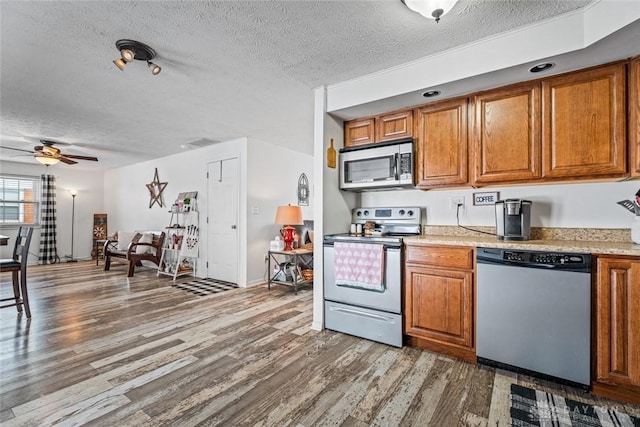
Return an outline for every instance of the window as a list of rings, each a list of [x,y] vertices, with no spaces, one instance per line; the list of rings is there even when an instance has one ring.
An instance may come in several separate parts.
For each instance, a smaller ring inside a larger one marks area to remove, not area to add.
[[[35,225],[38,223],[39,201],[39,179],[34,177],[27,177],[0,175],[0,225]]]

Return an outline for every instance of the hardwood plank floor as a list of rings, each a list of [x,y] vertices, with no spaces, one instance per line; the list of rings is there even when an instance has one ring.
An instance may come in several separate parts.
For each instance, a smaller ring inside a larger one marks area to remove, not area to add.
[[[309,329],[312,318],[312,290],[307,288],[294,295],[291,289],[275,285],[269,292],[264,285],[200,297],[172,287],[170,277],[157,278],[154,269],[138,269],[134,277],[127,280],[125,267],[117,264],[108,273],[91,261],[28,268],[32,316],[29,321],[12,307],[0,310],[0,423],[4,426],[162,426],[457,426],[509,426],[509,385],[516,382],[597,405],[615,407],[640,417],[640,408],[601,398],[567,387],[503,371],[474,365],[420,349],[406,347],[399,349],[331,331],[316,332]],[[11,290],[9,274],[0,276],[1,296],[9,295]]]

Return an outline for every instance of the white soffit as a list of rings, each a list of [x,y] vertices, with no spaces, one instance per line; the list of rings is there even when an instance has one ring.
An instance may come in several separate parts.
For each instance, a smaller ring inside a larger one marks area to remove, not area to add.
[[[583,49],[640,19],[640,0],[602,0],[582,10],[556,17],[459,47],[398,66],[347,81],[327,86],[327,111],[345,119],[416,105],[421,102],[403,102],[399,96],[413,92],[487,74],[522,64],[539,62],[544,59]],[[376,112],[372,102],[395,98],[395,106],[380,107]],[[350,111],[349,108],[369,104],[369,112],[365,109]],[[456,94],[465,93],[459,88]],[[530,79],[539,77],[529,74]],[[635,52],[640,53],[636,45]],[[426,103],[426,98],[421,99]]]

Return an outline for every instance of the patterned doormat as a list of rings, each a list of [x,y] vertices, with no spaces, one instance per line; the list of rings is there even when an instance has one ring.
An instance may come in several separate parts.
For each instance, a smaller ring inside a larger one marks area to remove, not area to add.
[[[183,283],[171,284],[172,287],[192,293],[199,296],[204,296],[222,292],[232,289],[238,288],[238,284],[212,279],[207,279],[196,279],[189,282]]]
[[[575,401],[541,391],[512,384],[510,399],[511,403],[510,414],[512,419],[511,426],[563,426],[592,427],[601,426],[640,427],[640,419],[619,411]],[[619,409],[624,410],[621,404]]]

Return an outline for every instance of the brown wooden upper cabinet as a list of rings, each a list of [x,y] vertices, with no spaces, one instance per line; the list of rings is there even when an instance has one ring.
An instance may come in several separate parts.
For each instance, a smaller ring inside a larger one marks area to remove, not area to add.
[[[636,177],[640,177],[640,57],[635,57],[630,63],[629,87],[628,91],[629,97],[629,142],[630,154],[631,176]]]
[[[375,118],[373,117],[349,121],[344,123],[344,147],[356,146],[375,142]]]
[[[413,113],[411,110],[407,111],[406,110],[380,116],[376,120],[376,142],[380,142],[392,140],[409,137],[412,137],[413,133]]]
[[[413,110],[404,110],[377,116],[349,121],[344,123],[345,135],[345,147],[349,147],[377,142],[381,142],[409,137],[413,137]]]
[[[427,105],[415,110],[416,128],[416,187],[422,189],[468,185],[468,133],[467,129],[468,99],[461,98]]]
[[[619,63],[549,78],[542,81],[542,141],[543,153],[542,176],[545,180],[576,178],[610,178],[628,176],[626,161],[626,106],[625,97],[626,85],[625,78],[626,64]]]
[[[540,81],[483,92],[473,97],[475,112],[471,147],[472,169],[472,185],[482,185],[500,183],[507,183],[538,180],[541,175],[541,157],[540,118],[541,104],[540,95],[541,89]]]

